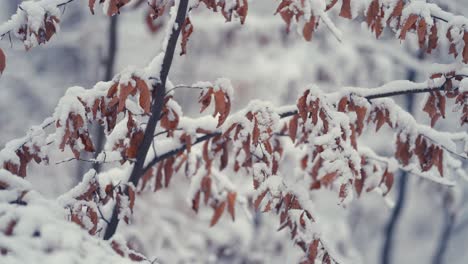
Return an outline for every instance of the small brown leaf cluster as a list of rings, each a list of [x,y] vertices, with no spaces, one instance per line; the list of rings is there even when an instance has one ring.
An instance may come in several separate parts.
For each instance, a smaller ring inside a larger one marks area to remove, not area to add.
[[[449,50],[449,54],[453,54],[454,58],[458,57],[459,53],[457,49],[457,44],[459,43],[454,40],[459,38],[462,43],[463,41],[463,48],[461,52],[461,56],[462,60],[464,63],[468,63],[468,33],[467,29],[461,28],[457,28],[453,26],[450,26],[447,31],[446,36],[449,41],[450,45]],[[456,39],[456,37],[452,35],[455,34],[459,35]]]
[[[19,158],[19,165],[11,161],[4,162],[3,168],[18,176],[22,177],[26,177],[26,171],[28,163],[33,160],[37,163],[39,163],[43,161],[48,162],[48,157],[41,157],[40,150],[38,146],[33,144],[31,148],[26,145],[22,146],[15,151],[16,156]]]
[[[120,8],[122,8],[122,7],[130,2],[130,0],[107,0],[109,1],[108,5],[107,14],[108,16],[112,16],[116,14],[120,14]],[[97,0],[89,0],[88,3],[89,8],[91,13],[94,15],[94,10],[95,4]],[[106,1],[104,0],[99,0],[99,4],[102,4]]]
[[[165,128],[168,132],[168,136],[173,136],[174,132],[178,126],[180,117],[179,116],[176,110],[171,107],[174,104],[169,104],[170,101],[173,101],[173,97],[170,95],[165,97],[165,103],[164,103],[161,115],[160,122],[161,127]]]
[[[61,142],[59,147],[62,151],[65,149],[65,145],[69,147],[77,160],[80,156],[80,152],[81,148],[78,142],[80,141],[83,146],[85,151],[92,152],[94,151],[94,147],[87,128],[85,125],[85,119],[81,115],[74,113],[69,113],[68,117],[64,125],[58,120],[56,122],[56,127],[60,128],[64,126],[64,134]]]
[[[436,167],[441,177],[445,176],[444,175],[443,166],[443,150],[439,145],[434,144],[423,135],[419,134],[410,145],[411,139],[407,134],[406,136],[400,133],[397,137],[397,144],[395,156],[401,163],[405,166],[409,164],[410,160],[413,155],[416,155],[418,159],[420,167],[423,172],[428,171],[434,166]],[[414,149],[410,146],[414,144]]]
[[[88,231],[92,236],[101,231],[99,223],[102,220],[107,221],[102,216],[99,208],[106,205],[111,201],[115,201],[116,207],[119,215],[123,214],[122,217],[127,224],[129,221],[129,215],[124,211],[123,202],[125,199],[125,203],[132,212],[133,210],[136,196],[133,187],[129,185],[114,185],[110,183],[102,187],[95,176],[80,184],[82,185],[82,191],[75,194],[75,198],[76,202],[68,205],[70,212],[70,220]],[[92,226],[87,225],[84,223],[92,223]]]
[[[124,138],[119,139],[115,144],[112,149],[114,151],[120,151],[122,158],[121,164],[125,163],[125,161],[133,159],[137,157],[137,153],[144,136],[144,132],[142,128],[136,122],[133,117],[131,113],[129,113],[127,123],[127,132]],[[131,139],[128,141],[124,139]]]
[[[139,253],[132,249],[127,245],[123,244],[118,241],[114,239],[114,240],[111,241],[111,246],[114,251],[121,256],[125,258],[127,258],[135,262],[140,262],[144,261],[146,262],[150,262],[143,254]]]
[[[233,14],[238,17],[240,18],[241,25],[242,24],[244,24],[247,15],[248,9],[248,1],[246,0],[232,0],[236,2],[234,3],[236,4],[229,4],[229,8],[230,9],[226,8],[226,1],[214,0],[200,0],[200,2],[204,3],[207,7],[207,8],[212,10],[217,13],[219,7],[219,10],[220,8],[222,14],[225,18],[227,22],[231,22]]]
[[[48,42],[57,31],[56,25],[61,21],[56,16],[52,16],[46,13],[42,22],[42,24],[37,31],[33,30],[30,25],[26,23],[20,26],[16,33],[19,36],[20,40],[24,42],[26,50],[28,50],[35,44],[31,42],[32,38],[36,40],[39,45]]]
[[[322,157],[322,153],[327,149],[337,153],[336,158],[348,160],[348,168],[342,168],[350,171],[354,176],[355,179],[360,177],[360,164],[356,164],[348,157],[341,157],[340,153],[345,149],[349,149],[350,151],[357,152],[357,131],[362,132],[364,125],[364,119],[366,115],[367,108],[356,104],[346,96],[341,99],[335,109],[333,109],[322,102],[321,98],[314,96],[310,100],[309,95],[312,91],[308,90],[297,100],[298,115],[302,120],[301,132],[302,136],[296,144],[305,144],[311,147],[312,151],[304,156],[301,161],[301,167],[311,178],[311,182],[310,189],[318,189],[324,187],[332,187],[334,182],[344,173],[338,170],[320,172],[326,162],[332,163],[337,160],[326,160]],[[356,114],[357,119],[355,123],[344,126],[340,124],[341,136],[334,139],[324,145],[316,145],[308,142],[311,135],[320,136],[327,134],[336,125],[328,112],[337,111],[348,114],[352,112]],[[354,179],[350,179],[347,183],[341,185],[339,195],[342,200],[346,199],[349,189],[353,186]],[[315,127],[321,128],[317,131],[309,130],[307,124],[309,121]],[[292,121],[298,118],[293,116]],[[288,124],[291,125],[296,123],[297,121]]]
[[[283,0],[278,6],[275,14],[279,13],[282,18],[287,26],[287,31],[289,32],[292,20],[295,19],[296,22],[299,22],[301,18],[305,18],[303,9],[305,8],[304,2],[301,3],[302,7],[298,7],[296,3],[291,0]],[[312,15],[305,23],[302,32],[303,36],[306,41],[311,41],[312,39],[313,33],[317,28],[319,24],[319,20],[316,16]]]
[[[182,154],[173,157],[168,158],[160,162],[154,167],[149,169],[142,178],[141,190],[143,190],[149,185],[153,186],[153,191],[155,192],[163,188],[163,187],[167,188],[169,185],[173,174],[178,172],[187,159],[187,156],[181,153]],[[150,185],[150,180],[155,181]]]
[[[164,25],[164,21],[161,19],[157,19],[165,14],[166,7],[173,1],[167,0],[151,0],[153,1],[147,3],[150,8],[145,17],[146,24],[151,33],[155,33],[159,31]]]
[[[430,79],[436,79],[444,77],[446,81],[439,91],[434,91],[430,93],[424,106],[423,110],[428,114],[431,119],[431,127],[433,127],[440,118],[440,117],[445,118],[446,112],[446,104],[447,99],[454,99],[455,106],[452,111],[461,111],[460,124],[461,125],[468,123],[468,91],[460,92],[457,86],[459,85],[462,80],[466,78],[464,75],[459,75],[454,71],[450,71],[451,72],[433,74]]]
[[[389,110],[385,107],[375,106],[371,111],[367,120],[367,123],[374,123],[376,127],[376,132],[378,132],[383,125],[386,124],[393,129],[394,125],[390,118],[390,114]]]
[[[140,108],[141,107],[146,115],[150,113],[151,96],[150,91],[146,81],[136,76],[133,76],[131,81],[127,83],[121,83],[117,81],[112,85],[107,94],[107,98],[110,98],[110,102],[108,104],[108,108],[111,108],[117,105],[117,113],[124,111],[126,101],[129,96],[135,96],[138,94]]]
[[[204,89],[200,95],[199,102],[202,106],[200,112],[201,114],[211,103],[212,99],[214,99],[215,107],[213,115],[214,117],[218,114],[218,127],[222,125],[225,121],[230,113],[231,106],[230,97],[223,89],[219,89],[215,90],[212,86],[207,89]]]

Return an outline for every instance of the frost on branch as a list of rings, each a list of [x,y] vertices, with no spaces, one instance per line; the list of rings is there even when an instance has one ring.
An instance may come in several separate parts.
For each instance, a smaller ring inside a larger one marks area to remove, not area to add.
[[[38,259],[47,263],[58,263],[57,260],[70,262],[105,263],[131,263],[136,260],[140,261],[146,259],[139,254],[129,249],[125,245],[120,244],[120,250],[123,254],[116,250],[114,244],[120,240],[116,237],[111,243],[103,241],[86,233],[77,225],[69,221],[75,222],[76,216],[70,216],[67,211],[59,201],[46,199],[36,192],[28,182],[17,177],[5,170],[0,170],[0,177],[0,230],[2,238],[0,242],[0,258],[6,263],[36,263]],[[80,213],[91,215],[90,211],[85,209]],[[85,221],[80,224],[87,225],[93,221]]]
[[[61,12],[57,6],[52,3],[52,4],[44,0],[39,2],[29,1],[21,3],[16,14],[13,15],[9,21],[2,25],[0,25],[0,34],[2,37],[6,34],[12,35],[22,41],[26,49],[29,49],[38,45],[48,42],[59,29],[59,25]]]

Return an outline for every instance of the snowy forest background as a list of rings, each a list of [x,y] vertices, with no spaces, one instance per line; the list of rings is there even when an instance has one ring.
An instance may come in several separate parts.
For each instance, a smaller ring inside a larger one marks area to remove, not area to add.
[[[295,32],[285,33],[285,25],[278,15],[273,16],[277,3],[273,1],[249,1],[249,14],[244,25],[237,23],[225,23],[224,17],[199,9],[192,19],[196,29],[187,46],[187,55],[175,57],[170,76],[171,82],[191,84],[199,80],[213,80],[222,76],[230,78],[236,93],[234,107],[243,107],[253,99],[267,100],[276,105],[294,104],[297,97],[308,84],[316,84],[324,91],[335,91],[341,87],[377,87],[393,80],[423,81],[427,79],[433,63],[450,63],[454,59],[445,52],[436,51],[431,56],[420,52],[416,36],[408,36],[409,41],[400,41],[386,33],[377,41],[362,22],[340,18],[336,12],[332,12],[333,21],[343,34],[341,43],[325,26],[314,32],[313,42],[308,42]],[[152,34],[144,21],[148,9],[127,7],[115,19],[104,16],[101,11],[92,16],[85,1],[75,1],[64,7],[60,32],[48,44],[25,52],[22,44],[3,38],[0,47],[8,52],[8,65],[0,80],[0,146],[13,139],[23,135],[32,125],[37,125],[52,112],[68,86],[91,87],[98,81],[107,79],[109,68],[107,60],[111,22],[116,26],[117,46],[112,75],[131,65],[142,68],[161,48],[164,28]],[[385,199],[374,193],[367,193],[344,208],[330,206],[325,192],[316,206],[323,214],[322,221],[327,223],[323,231],[333,242],[335,248],[348,263],[382,263],[382,253],[388,234],[387,230],[402,183],[406,186],[403,207],[394,231],[392,263],[466,263],[468,239],[468,183],[463,181],[452,187],[442,186],[426,179],[409,174],[397,174],[394,187]],[[195,214],[187,204],[185,180],[174,177],[170,188],[142,194],[136,205],[132,224],[119,226],[119,233],[138,251],[149,257],[156,257],[160,263],[293,263],[302,253],[292,244],[285,229],[277,233],[278,220],[265,214],[250,215],[238,209],[235,222],[224,216],[214,228],[208,224],[212,215],[210,209]],[[89,163],[72,161],[49,166],[33,165],[34,177],[27,178],[37,190],[47,197],[54,198],[74,187],[90,167]],[[426,94],[399,97],[394,99],[414,113],[414,118],[428,125],[431,119],[421,110]],[[391,154],[393,150],[384,131],[375,136],[371,133],[363,138],[379,155]],[[468,15],[468,5],[465,0],[427,0],[456,15]],[[177,95],[178,101],[186,113],[198,113],[197,92],[188,91]],[[15,11],[21,0],[9,0],[0,2],[0,21],[7,21]],[[463,131],[450,116],[436,124],[437,129],[448,131]],[[54,160],[66,160],[71,153],[57,153]],[[444,253],[442,262],[436,262],[435,257],[442,247]]]

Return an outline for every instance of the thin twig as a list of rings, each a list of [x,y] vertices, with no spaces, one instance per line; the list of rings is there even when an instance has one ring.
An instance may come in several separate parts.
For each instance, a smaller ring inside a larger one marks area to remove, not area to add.
[[[178,85],[176,86],[171,89],[167,90],[166,94],[168,94],[172,91],[176,90],[177,89],[187,89],[202,90],[206,88],[196,86],[184,85]]]

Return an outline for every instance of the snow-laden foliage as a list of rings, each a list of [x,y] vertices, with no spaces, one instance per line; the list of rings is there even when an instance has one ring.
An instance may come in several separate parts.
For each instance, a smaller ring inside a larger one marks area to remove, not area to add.
[[[361,15],[378,39],[386,26],[402,41],[412,32],[416,33],[419,48],[430,53],[444,42],[457,61],[449,65],[435,65],[426,82],[395,81],[374,89],[345,87],[336,92],[325,92],[313,85],[296,95],[295,104],[278,107],[269,102],[254,100],[239,111],[231,111],[235,96],[235,89],[227,78],[220,78],[212,82],[198,82],[192,85],[176,85],[167,79],[179,34],[181,54],[190,53],[189,37],[197,32],[191,19],[193,10],[203,6],[215,12],[220,11],[227,21],[238,18],[242,24],[247,22],[248,1],[149,1],[151,19],[157,19],[168,9],[170,16],[162,50],[144,69],[128,67],[110,81],[97,83],[93,88],[71,87],[59,101],[53,114],[40,125],[31,129],[25,137],[10,141],[0,153],[0,159],[3,169],[0,184],[6,216],[14,214],[2,222],[3,234],[14,240],[16,236],[27,236],[26,240],[43,239],[44,254],[57,251],[67,256],[68,245],[49,240],[48,227],[52,224],[75,233],[80,228],[89,232],[71,235],[84,242],[70,245],[71,251],[84,251],[95,263],[102,256],[87,248],[87,243],[96,243],[105,250],[99,253],[140,261],[146,258],[127,248],[126,242],[114,235],[120,221],[130,223],[140,193],[170,187],[172,177],[185,177],[189,183],[186,192],[189,205],[196,213],[204,207],[213,208],[209,226],[214,226],[226,216],[235,221],[241,208],[250,215],[255,210],[277,218],[279,229],[288,231],[293,244],[302,250],[301,263],[343,263],[350,257],[340,252],[327,231],[327,222],[316,207],[320,192],[332,193],[329,203],[345,208],[364,193],[373,192],[385,197],[392,187],[395,173],[400,169],[444,185],[454,185],[459,177],[466,177],[462,161],[467,158],[468,136],[466,132],[443,132],[434,128],[438,119],[447,117],[449,106],[462,128],[468,121],[468,46],[467,19],[442,11],[438,6],[420,1],[342,1],[339,16],[357,20]],[[24,182],[30,162],[48,163],[53,150],[71,151],[75,160],[83,160],[82,152],[96,152],[90,129],[92,124],[103,126],[107,140],[103,149],[88,162],[110,164],[115,168],[99,172],[89,171],[80,184],[50,203],[55,210],[45,210],[45,218],[35,215],[44,201]],[[59,18],[58,8],[67,1],[24,2],[10,21],[0,27],[2,36],[14,32],[28,49],[48,41],[58,28]],[[306,40],[311,41],[320,21],[324,23],[337,39],[341,40],[342,34],[327,14],[338,5],[338,1],[281,1],[277,10],[289,28],[296,27]],[[423,109],[431,119],[431,127],[420,123],[389,97],[415,93],[428,93]],[[378,132],[383,126],[393,132],[394,156],[380,156],[362,142],[361,137],[372,130]],[[182,88],[199,90],[200,113],[213,113],[199,117],[185,115],[175,96]],[[96,4],[102,4],[106,15],[116,15],[128,1],[90,1],[89,7],[93,13]],[[14,230],[31,222],[38,223],[40,231],[24,232]],[[15,247],[7,245],[1,247],[2,255],[15,259]],[[248,179],[251,184],[237,185],[227,174]],[[112,239],[110,246],[89,235]],[[2,52],[0,58],[0,71],[6,60]],[[446,32],[445,37],[439,36],[439,28]],[[72,229],[66,219],[76,224]]]

